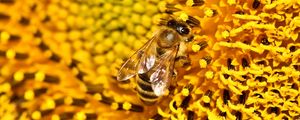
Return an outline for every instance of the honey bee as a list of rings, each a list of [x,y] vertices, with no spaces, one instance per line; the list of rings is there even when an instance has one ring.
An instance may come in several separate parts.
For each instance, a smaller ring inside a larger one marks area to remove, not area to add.
[[[166,20],[164,26],[154,34],[154,36],[149,40],[126,61],[121,67],[117,76],[117,81],[125,81],[135,76],[136,76],[137,90],[138,96],[140,97],[141,101],[148,105],[155,104],[158,98],[164,94],[170,85],[170,84],[176,76],[174,70],[175,59],[178,57],[183,58],[188,58],[186,57],[181,57],[185,55],[186,48],[185,44],[193,38],[191,33],[191,29],[189,25],[185,22],[181,20],[173,19]]]

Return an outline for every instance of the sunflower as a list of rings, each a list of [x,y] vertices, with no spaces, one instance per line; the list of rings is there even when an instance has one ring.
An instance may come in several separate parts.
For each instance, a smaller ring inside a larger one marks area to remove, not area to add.
[[[296,0],[168,0],[161,1],[157,0],[35,0],[28,1],[15,0],[0,0],[0,118],[4,120],[50,119],[57,120],[76,119],[80,120],[107,119],[178,119],[182,120],[203,119],[215,120],[220,119],[300,119],[300,109],[298,103],[300,66],[299,62],[300,46],[298,37],[300,24],[300,2]],[[188,52],[191,63],[183,68],[176,68],[178,75],[175,86],[153,106],[148,106],[139,100],[135,90],[136,84],[133,79],[126,83],[116,81],[116,75],[122,63],[126,60],[148,40],[152,37],[153,33],[160,28],[159,21],[170,16],[172,16],[187,22],[191,19],[200,23],[192,27],[194,38],[192,42],[188,43]]]

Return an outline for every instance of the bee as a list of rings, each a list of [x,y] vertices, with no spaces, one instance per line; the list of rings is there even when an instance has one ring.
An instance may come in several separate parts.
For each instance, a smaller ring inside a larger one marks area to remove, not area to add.
[[[157,31],[151,39],[147,42],[128,59],[121,67],[118,73],[117,78],[118,81],[125,81],[135,76],[136,76],[137,90],[138,95],[142,102],[143,102],[147,105],[151,105],[157,102],[158,98],[164,94],[170,85],[176,77],[174,70],[175,59],[180,56],[184,59],[188,57],[183,57],[185,54],[186,48],[185,44],[193,38],[189,24],[183,21],[172,18],[173,19],[166,20],[160,30]]]

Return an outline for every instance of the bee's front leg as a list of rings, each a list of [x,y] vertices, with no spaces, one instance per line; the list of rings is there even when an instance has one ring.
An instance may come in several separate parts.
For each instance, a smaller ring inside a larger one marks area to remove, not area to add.
[[[178,67],[183,68],[181,67],[186,67],[190,65],[191,65],[191,61],[187,55],[183,56],[180,56],[176,57],[175,62],[175,66]]]
[[[186,53],[187,49],[187,47],[185,43],[183,42],[181,42],[179,48],[177,55],[175,59],[175,67],[186,67],[190,65],[191,64],[191,60],[189,58],[188,54]]]

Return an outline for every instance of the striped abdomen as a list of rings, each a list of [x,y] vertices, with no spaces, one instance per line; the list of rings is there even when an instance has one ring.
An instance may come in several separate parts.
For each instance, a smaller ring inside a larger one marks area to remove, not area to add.
[[[151,86],[151,83],[149,81],[149,76],[145,73],[143,74],[138,74],[136,79],[137,81],[137,91],[140,98],[145,104],[150,105],[154,104],[156,102],[158,98],[159,97],[155,95],[153,90]]]

